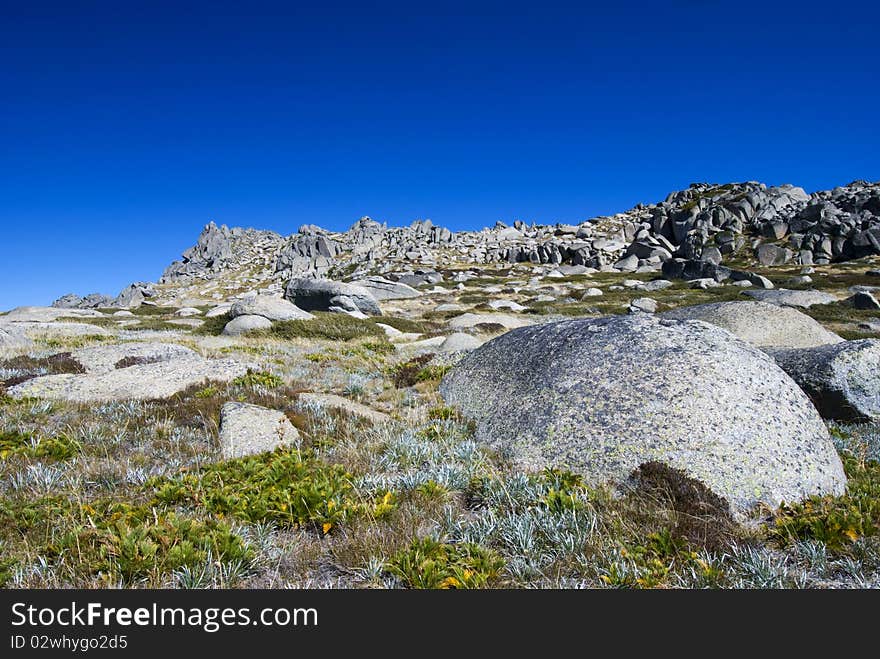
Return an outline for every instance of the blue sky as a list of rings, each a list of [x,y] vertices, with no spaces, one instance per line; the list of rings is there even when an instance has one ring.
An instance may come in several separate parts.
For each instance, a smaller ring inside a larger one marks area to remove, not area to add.
[[[880,180],[880,52],[877,3],[698,2],[616,3],[604,9],[553,3],[429,3],[103,2],[47,3],[35,1],[0,7],[0,309],[23,304],[47,304],[65,292],[114,294],[133,280],[156,280],[165,266],[193,242],[207,221],[293,232],[304,222],[342,230],[364,214],[399,225],[424,217],[454,229],[475,228],[500,220],[576,221],[654,201],[695,181],[759,180],[771,184],[793,182],[813,192],[858,179]]]

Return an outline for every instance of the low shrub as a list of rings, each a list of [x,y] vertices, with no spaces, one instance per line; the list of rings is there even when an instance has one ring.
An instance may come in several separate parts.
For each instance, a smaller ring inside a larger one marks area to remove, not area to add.
[[[504,562],[495,552],[473,544],[454,544],[442,543],[429,538],[415,539],[409,547],[397,554],[386,566],[389,573],[400,579],[406,587],[420,589],[459,589],[484,588],[497,582]]]

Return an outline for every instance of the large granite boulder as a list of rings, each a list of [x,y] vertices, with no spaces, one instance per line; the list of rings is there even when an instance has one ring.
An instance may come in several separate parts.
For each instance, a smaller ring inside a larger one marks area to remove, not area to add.
[[[699,320],[721,327],[754,346],[761,348],[806,348],[842,342],[842,338],[826,329],[814,319],[790,307],[779,306],[763,302],[747,302],[725,302],[697,305],[675,309],[660,314],[664,317],[679,320]]]
[[[470,353],[443,379],[440,390],[445,400],[476,421],[476,438],[500,451],[521,468],[565,467],[580,473],[591,483],[627,481],[641,465],[658,462],[683,472],[726,500],[733,515],[742,516],[760,503],[775,507],[784,501],[797,501],[814,494],[841,494],[846,484],[842,466],[821,417],[801,389],[765,354],[722,329],[700,321],[681,321],[639,314],[587,320],[574,320],[515,329]]]
[[[248,315],[261,316],[271,321],[302,320],[311,319],[313,315],[299,308],[284,298],[266,295],[246,296],[235,302],[229,310],[229,314],[234,318]]]
[[[847,422],[870,422],[880,420],[880,339],[862,339],[805,349],[776,350],[771,353],[781,368],[787,372],[807,394],[824,418]]]

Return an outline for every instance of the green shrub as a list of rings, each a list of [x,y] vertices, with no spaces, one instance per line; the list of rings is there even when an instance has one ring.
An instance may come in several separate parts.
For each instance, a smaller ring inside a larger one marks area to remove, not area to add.
[[[42,438],[35,442],[30,436],[15,431],[10,432],[0,432],[0,460],[5,459],[11,455],[18,455],[27,457],[44,459],[48,458],[60,461],[72,458],[81,451],[81,445],[75,440],[65,435]]]
[[[183,517],[173,512],[142,506],[100,502],[82,506],[80,524],[61,538],[56,548],[58,554],[72,555],[77,562],[93,573],[105,573],[120,577],[126,582],[156,574],[164,574],[185,566],[194,567],[202,564],[209,559],[220,562],[249,561],[253,558],[251,551],[240,537],[235,534],[225,522],[216,519],[200,520]]]
[[[415,539],[408,548],[398,553],[386,566],[389,572],[400,579],[407,587],[421,589],[458,589],[485,588],[497,581],[504,562],[496,552],[471,544],[446,544],[429,538]]]
[[[400,389],[412,386],[420,381],[419,376],[422,371],[425,367],[434,357],[433,352],[428,354],[417,356],[403,363],[395,365],[389,369],[389,374],[395,387]]]
[[[179,504],[196,505],[211,513],[231,516],[251,522],[269,522],[282,527],[310,526],[327,533],[354,515],[368,510],[357,499],[348,473],[340,465],[327,465],[302,452],[291,449],[279,449],[274,452],[251,456],[207,466],[195,474],[185,474],[169,479],[160,479],[152,482],[156,504]],[[390,503],[390,498],[386,497],[377,506]],[[388,512],[377,507],[372,512]]]
[[[837,551],[845,550],[861,537],[877,535],[880,528],[880,463],[873,460],[861,460],[844,452],[842,459],[848,482],[847,493],[841,496],[813,496],[803,502],[783,505],[776,515],[771,534],[782,543],[810,539],[822,541],[831,549]]]
[[[440,380],[445,374],[451,370],[452,365],[448,364],[444,364],[442,365],[429,365],[419,370],[416,376],[416,382],[422,382]]]
[[[250,387],[260,387],[272,389],[285,385],[282,378],[272,373],[263,371],[253,371],[248,369],[247,373],[234,379],[231,383],[235,386]]]

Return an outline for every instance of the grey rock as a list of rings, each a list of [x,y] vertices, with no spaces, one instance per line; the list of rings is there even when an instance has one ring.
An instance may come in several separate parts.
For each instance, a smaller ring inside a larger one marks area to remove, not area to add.
[[[603,292],[600,288],[590,287],[584,290],[582,294],[582,298],[591,297],[595,297],[602,296]]]
[[[856,293],[845,301],[848,304],[856,309],[869,310],[880,310],[880,303],[872,293],[862,291]]]
[[[661,317],[679,320],[696,320],[706,322],[725,329],[750,344],[759,348],[810,348],[823,345],[839,343],[844,339],[827,330],[815,320],[793,308],[760,302],[745,302],[722,302],[690,306],[664,312]]]
[[[221,316],[230,313],[232,307],[232,303],[225,303],[216,306],[204,314],[206,318],[211,318]]]
[[[371,277],[354,281],[353,280],[352,284],[363,287],[371,293],[375,299],[380,301],[385,300],[407,299],[421,296],[419,291],[412,287],[400,282],[394,282],[381,277]]]
[[[689,288],[696,289],[701,289],[705,290],[711,288],[715,288],[723,286],[723,284],[711,278],[702,278],[688,281]]]
[[[100,373],[46,375],[32,379],[9,389],[8,394],[16,398],[31,397],[66,400],[83,403],[131,399],[145,400],[167,398],[193,385],[209,380],[229,381],[247,372],[247,365],[232,359],[210,360],[195,355],[154,363],[133,366]]]
[[[261,316],[271,321],[302,320],[313,319],[313,315],[299,308],[284,298],[266,295],[246,296],[235,302],[229,310],[229,314],[234,318],[242,316]]]
[[[346,298],[352,302],[358,311],[370,315],[381,315],[381,310],[375,298],[368,290],[360,286],[324,279],[310,279],[299,278],[290,280],[285,292],[285,297],[301,309],[308,311],[327,311],[334,306],[341,306],[339,298]]]
[[[768,266],[773,266],[782,265],[790,261],[794,254],[786,248],[770,244],[761,244],[756,251],[756,258],[761,265]]]
[[[619,260],[613,265],[614,268],[622,272],[634,272],[638,266],[638,257],[634,255],[630,255]]]
[[[802,290],[777,289],[773,290],[752,290],[746,291],[743,293],[757,300],[777,305],[807,308],[813,305],[820,304],[826,304],[837,301],[836,297],[828,293],[812,290]]]
[[[470,334],[461,332],[457,332],[447,336],[442,344],[439,346],[438,351],[443,353],[469,351],[476,349],[482,345],[484,341]]]
[[[631,301],[629,307],[630,312],[637,312],[652,313],[656,312],[658,306],[656,301],[650,298],[636,298]]]
[[[466,313],[449,320],[447,324],[451,329],[469,329],[481,324],[495,324],[500,325],[508,329],[522,327],[532,324],[531,321],[523,317],[500,313],[487,313],[483,314],[471,313]]]
[[[342,412],[347,415],[366,420],[374,424],[386,424],[392,421],[391,417],[384,413],[373,409],[367,406],[337,395],[320,393],[301,393],[297,399],[300,406],[320,408],[331,408]]]
[[[223,336],[239,336],[246,333],[257,330],[269,329],[272,325],[271,321],[263,316],[253,315],[240,315],[227,322],[222,332]]]
[[[125,359],[134,359],[143,360],[146,364],[199,356],[192,350],[180,345],[169,343],[145,342],[127,342],[120,344],[109,344],[103,343],[73,351],[72,357],[84,367],[86,373],[109,373],[117,368],[116,364]]]
[[[182,307],[176,311],[174,315],[180,317],[188,317],[199,316],[203,314],[199,309],[192,307]]]
[[[501,452],[519,468],[535,470],[553,466],[580,472],[588,483],[624,482],[643,464],[657,461],[687,474],[727,501],[734,515],[743,516],[760,503],[773,507],[813,495],[842,494],[847,479],[822,419],[801,389],[765,354],[719,328],[701,322],[661,319],[646,313],[548,324],[512,330],[465,356],[442,380],[440,391],[445,400],[476,421],[476,439]]]
[[[283,412],[251,404],[235,402],[227,402],[221,407],[219,440],[222,458],[226,460],[272,451],[283,446],[297,446],[299,441],[299,433]]]
[[[665,289],[674,285],[672,281],[667,280],[663,279],[659,279],[641,283],[643,290],[651,292]]]
[[[880,339],[861,339],[807,349],[779,350],[771,353],[778,363],[808,395],[824,418],[853,423],[872,422],[880,418]]]

